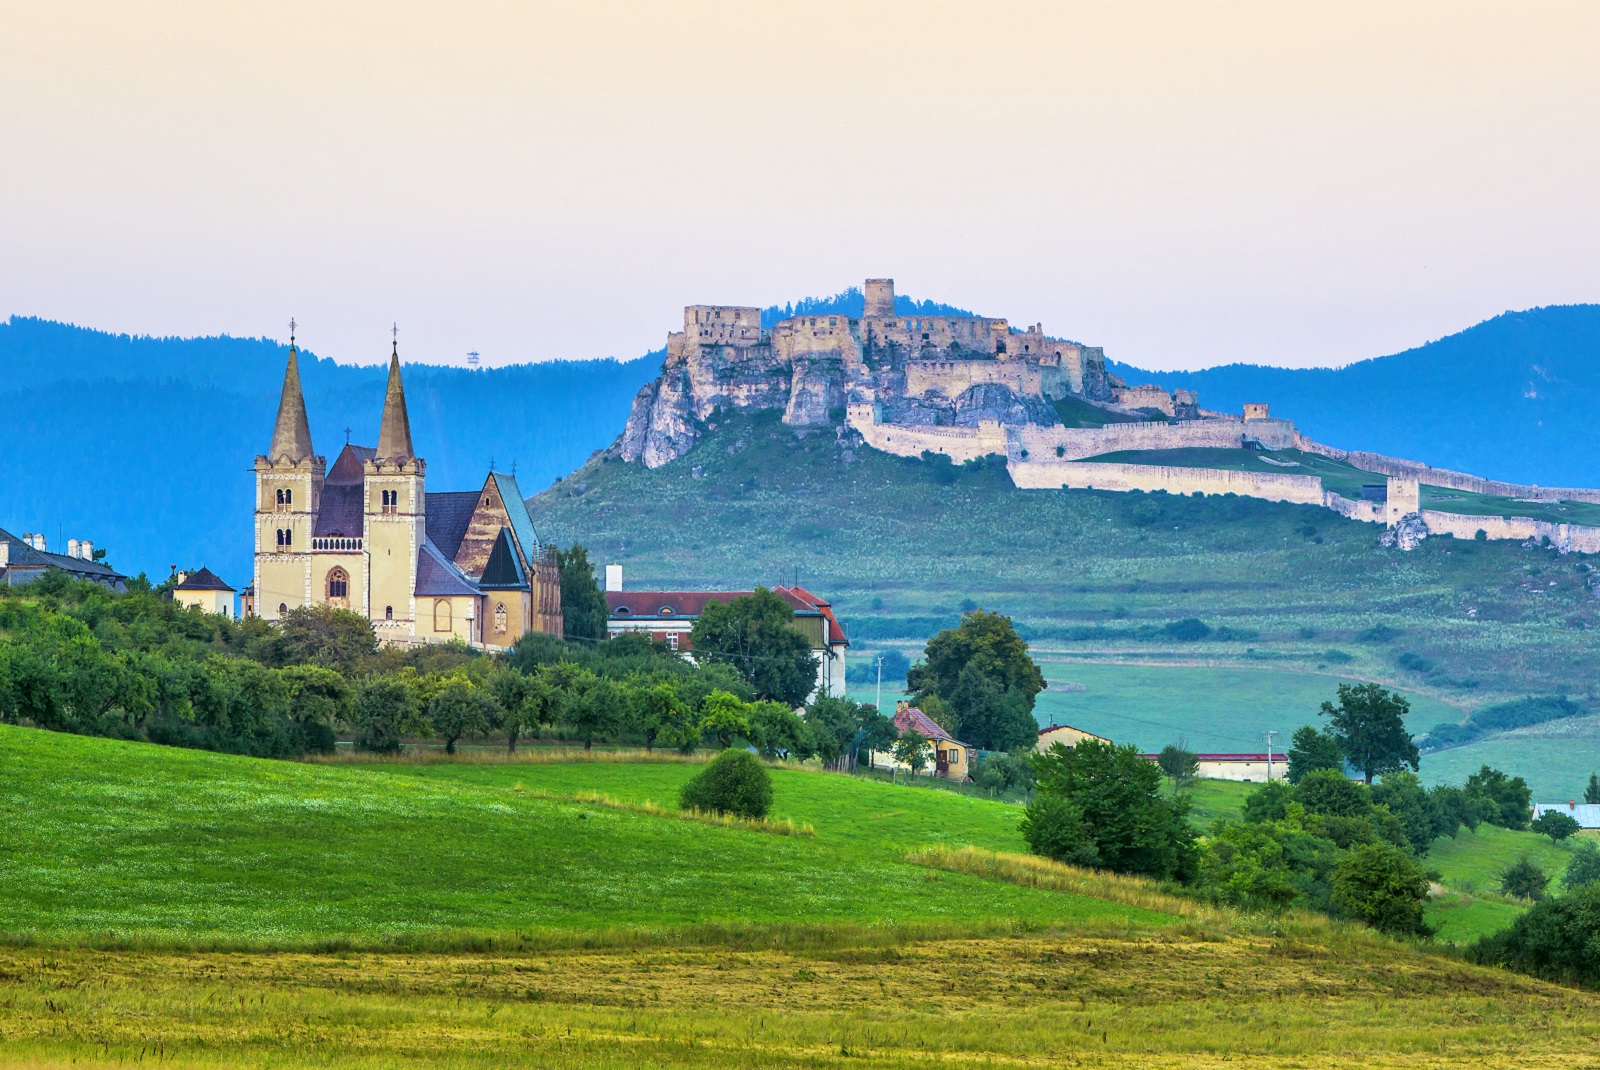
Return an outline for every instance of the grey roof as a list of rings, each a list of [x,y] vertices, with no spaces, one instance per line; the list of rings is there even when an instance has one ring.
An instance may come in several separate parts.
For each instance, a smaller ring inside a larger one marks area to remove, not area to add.
[[[315,537],[338,536],[355,538],[362,536],[364,531],[364,486],[358,483],[354,485],[325,483],[313,533]]]
[[[332,485],[362,485],[364,481],[364,462],[373,459],[377,453],[374,448],[355,445],[347,443],[328,472],[325,480],[324,487]]]
[[[467,531],[480,495],[478,491],[457,491],[453,492],[428,492],[425,496],[425,515],[427,540],[435,545],[448,559],[453,560]]]
[[[34,549],[18,537],[0,528],[0,539],[8,544],[8,566],[26,569],[54,568],[100,582],[120,582],[126,579],[124,575],[99,562]]]
[[[1560,804],[1535,804],[1533,808],[1535,820],[1546,811],[1561,813],[1576,820],[1581,828],[1588,829],[1600,828],[1600,804],[1558,803]]]
[[[481,592],[460,572],[430,537],[419,550],[416,584],[414,593],[419,596],[439,596],[476,595]]]
[[[490,473],[507,511],[510,525],[523,553],[530,562],[536,561],[542,556],[543,546],[538,536],[514,476],[498,473]]]
[[[233,592],[235,589],[228,585],[206,567],[202,567],[195,572],[188,575],[183,582],[179,583],[174,589],[187,591],[196,590],[223,591]]]
[[[478,583],[481,588],[507,589],[524,588],[528,585],[526,574],[512,543],[510,528],[502,527]]]

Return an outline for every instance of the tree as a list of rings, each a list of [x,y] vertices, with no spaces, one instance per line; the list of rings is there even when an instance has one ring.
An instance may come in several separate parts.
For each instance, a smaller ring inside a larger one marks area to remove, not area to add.
[[[1592,772],[1584,794],[1584,800],[1586,804],[1600,804],[1600,776]]]
[[[1197,777],[1199,765],[1196,754],[1188,749],[1184,740],[1180,738],[1176,744],[1170,744],[1164,747],[1158,756],[1157,764],[1163,773],[1173,780],[1175,791],[1182,789],[1188,781]]]
[[[597,642],[605,639],[608,633],[609,605],[596,577],[585,547],[575,543],[565,551],[556,549],[560,579],[561,606],[563,615],[563,637],[568,639]]]
[[[630,695],[624,686],[608,678],[596,677],[580,669],[581,675],[567,703],[564,720],[570,731],[583,741],[585,751],[591,750],[594,739],[612,736],[622,727],[630,702]]]
[[[1346,777],[1343,773],[1325,769],[1311,772],[1295,786],[1294,797],[1310,814],[1340,817],[1364,817],[1372,807],[1367,789]]]
[[[634,723],[644,738],[647,751],[652,752],[658,742],[677,748],[689,748],[698,736],[698,723],[691,709],[679,697],[675,689],[670,684],[663,683],[640,689],[634,695]]]
[[[313,664],[346,672],[356,669],[375,652],[377,644],[371,621],[359,614],[325,605],[311,605],[288,610],[280,619],[282,657],[286,664]]]
[[[1511,829],[1527,829],[1531,815],[1531,790],[1522,777],[1510,778],[1505,773],[1484,764],[1478,772],[1468,776],[1464,790],[1468,798],[1477,802],[1484,819],[1488,823]]]
[[[464,735],[482,735],[488,732],[500,712],[494,696],[465,677],[454,677],[443,681],[428,703],[428,716],[435,732],[446,741],[446,754],[454,754],[456,742]]]
[[[1374,776],[1396,771],[1408,764],[1415,772],[1419,767],[1419,754],[1410,734],[1405,729],[1403,718],[1410,710],[1406,698],[1371,683],[1355,685],[1341,684],[1338,688],[1338,704],[1323,702],[1320,715],[1330,718],[1332,733],[1346,759],[1364,775],[1365,782],[1370,785]]]
[[[1287,778],[1291,784],[1297,784],[1306,773],[1318,769],[1344,770],[1344,759],[1338,741],[1331,733],[1320,731],[1312,725],[1303,725],[1294,732],[1291,741],[1291,746],[1287,754],[1288,765]]]
[[[554,721],[559,707],[559,695],[540,673],[526,674],[513,669],[505,669],[494,674],[490,683],[491,691],[497,702],[499,711],[496,726],[508,735],[508,753],[514,753],[520,737]]]
[[[731,694],[721,691],[713,691],[703,701],[699,726],[702,735],[712,737],[721,748],[727,749],[735,738],[746,738],[750,731],[749,718],[750,706]]]
[[[1398,821],[1408,843],[1418,855],[1426,854],[1438,834],[1436,816],[1430,804],[1428,792],[1422,787],[1417,775],[1406,770],[1384,774],[1381,783],[1372,788],[1371,797],[1374,804],[1385,806]]]
[[[727,813],[754,819],[766,817],[772,803],[773,791],[769,772],[751,751],[741,750],[726,750],[686,783],[680,791],[680,805],[683,809],[715,813]]]
[[[864,704],[858,708],[861,715],[858,736],[858,750],[871,756],[874,752],[888,752],[898,738],[899,730],[891,718],[869,705]]]
[[[748,713],[748,729],[750,741],[764,758],[770,761],[782,758],[795,758],[803,760],[813,753],[810,730],[805,721],[784,704],[770,701],[762,701],[750,705]]]
[[[1554,982],[1590,986],[1600,985],[1600,883],[1587,883],[1569,887],[1565,895],[1537,902],[1507,928],[1479,940],[1468,952],[1470,958],[1479,963],[1506,967]]]
[[[1087,738],[1070,749],[1059,743],[1032,759],[1037,779],[1035,802],[1030,804],[1029,817],[1046,814],[1047,797],[1063,798],[1081,811],[1089,839],[1099,860],[1093,864],[1118,872],[1142,874],[1162,879],[1191,880],[1196,874],[1197,856],[1193,830],[1188,823],[1188,800],[1165,800],[1158,795],[1162,773],[1131,744],[1120,746]]]
[[[915,774],[920,774],[928,763],[928,737],[912,728],[903,731],[894,746],[894,755],[896,759],[907,766]]]
[[[400,751],[402,736],[418,734],[426,730],[427,722],[421,715],[421,707],[415,689],[398,676],[373,677],[361,688],[355,704],[356,745],[359,749],[383,753],[394,753]]]
[[[1542,900],[1548,884],[1548,877],[1539,866],[1524,856],[1505,870],[1501,880],[1501,890],[1506,895],[1534,901]]]
[[[1427,936],[1431,932],[1422,919],[1429,888],[1428,879],[1403,849],[1388,844],[1374,843],[1359,846],[1346,852],[1334,867],[1332,877],[1332,901],[1343,914],[1391,934]]]
[[[1580,885],[1590,884],[1600,880],[1600,847],[1591,840],[1582,840],[1574,845],[1572,856],[1563,877],[1563,888],[1569,893]]]
[[[846,699],[829,696],[820,696],[806,710],[805,719],[812,732],[812,742],[817,755],[826,766],[841,767],[849,757],[863,723],[878,712],[870,705],[854,703]]]
[[[1242,812],[1242,820],[1247,823],[1254,823],[1283,820],[1287,817],[1289,804],[1295,801],[1295,789],[1283,781],[1275,780],[1266,783],[1245,797]]]
[[[1005,754],[984,755],[974,781],[978,787],[1000,794],[1013,789],[1030,792],[1035,782],[1031,760],[1032,750],[1019,750]]]
[[[793,708],[801,706],[816,687],[819,662],[807,637],[796,628],[793,608],[767,588],[759,587],[751,594],[737,597],[728,603],[708,602],[691,630],[691,644],[697,660],[727,663],[754,688],[757,698],[781,701]]]
[[[1531,823],[1531,830],[1537,833],[1549,836],[1554,844],[1566,838],[1579,832],[1581,827],[1575,819],[1568,815],[1555,810],[1547,810]]]
[[[1061,863],[1086,867],[1099,867],[1101,860],[1093,833],[1080,806],[1068,798],[1055,794],[1041,794],[1027,805],[1020,829],[1032,852]]]
[[[1014,688],[1023,696],[1027,710],[1031,713],[1036,695],[1047,686],[1042,673],[1029,656],[1027,645],[1017,634],[1010,618],[979,609],[964,613],[960,626],[937,633],[927,644],[924,660],[911,668],[907,675],[907,688],[915,693],[919,705],[924,694],[935,694],[949,698],[965,668],[972,664],[1004,694]]]

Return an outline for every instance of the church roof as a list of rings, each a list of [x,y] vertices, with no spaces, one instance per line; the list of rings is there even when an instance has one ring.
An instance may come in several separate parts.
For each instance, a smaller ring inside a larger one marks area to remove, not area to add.
[[[313,455],[313,450],[298,367],[296,346],[291,344],[279,406],[270,447],[267,455],[270,460],[277,460],[284,457],[297,462]]]
[[[530,562],[536,562],[542,555],[543,545],[538,536],[514,476],[500,473],[491,473],[491,477],[504,504],[511,526],[522,551]]]
[[[475,595],[480,593],[474,584],[466,579],[430,537],[419,550],[415,589],[416,596],[441,596]]]
[[[479,498],[479,491],[454,491],[450,492],[427,492],[425,496],[425,518],[428,541],[436,546],[449,559],[453,561],[467,532]]]
[[[391,359],[376,454],[378,459],[384,461],[405,460],[414,458],[414,453],[397,349]]]
[[[323,486],[338,485],[362,485],[364,481],[364,462],[373,459],[376,455],[376,450],[371,447],[359,446],[347,443],[328,472]]]
[[[223,581],[206,567],[202,567],[195,572],[190,574],[180,583],[176,586],[174,590],[189,591],[226,591],[231,592],[235,590]]]
[[[503,527],[500,531],[483,572],[478,582],[480,587],[497,589],[524,588],[528,586],[527,577],[512,542],[510,529]]]
[[[333,536],[353,538],[361,538],[364,532],[364,486],[362,482],[351,484],[330,482],[324,484],[320,509],[317,515],[313,534],[316,538]]]

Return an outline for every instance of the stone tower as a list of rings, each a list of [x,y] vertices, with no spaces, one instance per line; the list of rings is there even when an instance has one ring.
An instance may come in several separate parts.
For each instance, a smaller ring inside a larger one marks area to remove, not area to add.
[[[885,278],[865,280],[864,289],[865,302],[864,317],[886,317],[895,315],[894,302],[894,280]]]
[[[370,616],[379,639],[412,634],[416,617],[415,591],[419,555],[426,539],[425,462],[414,454],[396,344],[392,353],[376,454],[364,462],[364,485],[363,518],[367,552],[370,559]]]
[[[325,458],[314,454],[298,367],[297,350],[292,337],[279,408],[268,453],[255,457],[256,484],[254,584],[260,615],[276,620],[283,611],[311,603],[311,542],[322,495],[326,466]]]

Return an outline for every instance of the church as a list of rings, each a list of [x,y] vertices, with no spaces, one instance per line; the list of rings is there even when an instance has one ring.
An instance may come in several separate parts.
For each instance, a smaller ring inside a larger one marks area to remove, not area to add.
[[[413,449],[397,344],[392,352],[377,446],[346,445],[331,467],[313,449],[293,338],[270,449],[255,459],[255,577],[246,609],[272,620],[302,605],[327,605],[356,612],[370,620],[381,643],[400,644],[461,640],[490,647],[508,647],[528,630],[561,635],[563,624],[558,566],[554,548],[540,541],[513,475],[490,471],[480,490],[429,492],[425,486],[426,463]]]

